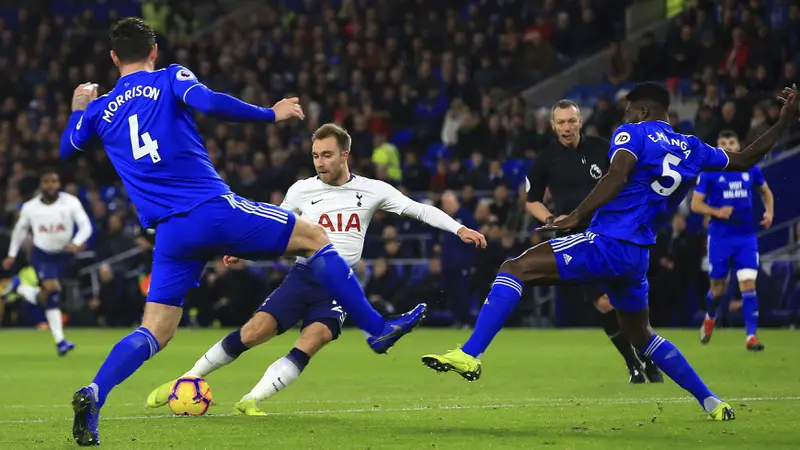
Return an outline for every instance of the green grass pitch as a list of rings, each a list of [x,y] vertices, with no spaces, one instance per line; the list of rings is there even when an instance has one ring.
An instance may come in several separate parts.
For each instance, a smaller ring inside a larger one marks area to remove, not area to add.
[[[708,422],[697,403],[669,380],[662,385],[630,386],[621,360],[600,330],[504,330],[483,358],[483,379],[470,384],[454,374],[439,375],[420,364],[421,354],[443,351],[466,339],[468,332],[424,329],[412,333],[387,355],[374,355],[366,346],[360,332],[350,329],[312,361],[300,380],[262,405],[271,415],[257,418],[232,416],[232,406],[260,377],[269,364],[288,351],[296,335],[294,331],[242,356],[240,360],[208,377],[216,404],[205,417],[172,417],[168,409],[148,410],[143,405],[149,390],[184,373],[205,350],[225,334],[224,330],[180,330],[170,346],[113,391],[101,417],[101,443],[105,448],[119,449],[378,449],[389,448],[464,449],[468,448],[639,449],[759,449],[800,448],[800,380],[800,333],[766,330],[760,335],[767,348],[761,355],[745,352],[743,330],[717,330],[710,345],[702,346],[693,330],[666,330],[663,335],[675,342],[716,393],[729,400],[737,412],[736,422]],[[65,358],[58,358],[48,332],[0,330],[0,450],[76,448],[72,440],[70,398],[75,389],[89,382],[111,347],[126,330],[66,330],[78,349]]]

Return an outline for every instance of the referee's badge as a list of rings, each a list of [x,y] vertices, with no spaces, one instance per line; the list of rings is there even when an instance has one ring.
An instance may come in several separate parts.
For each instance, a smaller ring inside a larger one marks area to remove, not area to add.
[[[597,164],[592,164],[589,171],[592,178],[597,179],[599,179],[603,176],[602,171]]]

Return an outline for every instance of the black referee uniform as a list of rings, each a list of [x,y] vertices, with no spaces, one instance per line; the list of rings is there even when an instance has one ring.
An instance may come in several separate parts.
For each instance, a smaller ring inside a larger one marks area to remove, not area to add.
[[[576,149],[567,148],[557,140],[551,143],[535,161],[527,176],[529,185],[527,203],[543,202],[545,190],[549,187],[554,203],[554,209],[550,212],[556,217],[570,214],[588,196],[602,176],[607,173],[610,163],[608,157],[609,141],[596,137],[591,137],[581,134]],[[625,361],[629,371],[631,383],[645,383],[645,373],[651,382],[664,380],[656,365],[642,355],[637,356],[629,341],[619,328],[615,311],[600,314],[602,327]],[[593,303],[604,294],[599,285],[566,285],[558,287],[559,297],[568,304],[581,304],[587,307],[571,310],[568,326],[584,326],[596,324]],[[575,229],[557,233],[557,237],[584,232],[591,222],[591,217],[587,217]]]
[[[555,207],[551,212],[556,217],[569,214],[587,197],[599,180],[608,171],[609,163],[608,155],[609,141],[596,137],[591,137],[581,134],[577,148],[573,149],[566,147],[556,140],[550,144],[534,162],[527,176],[530,186],[527,196],[527,203],[543,202],[545,191],[549,186]],[[590,305],[604,294],[598,285],[582,285],[580,286],[559,286],[559,295],[570,304],[580,303]],[[569,323],[573,326],[586,326],[595,324],[594,316],[584,315],[576,310],[570,315],[578,323]],[[584,232],[588,227],[592,217],[587,217],[580,223],[579,227],[565,232],[558,232],[557,237]]]

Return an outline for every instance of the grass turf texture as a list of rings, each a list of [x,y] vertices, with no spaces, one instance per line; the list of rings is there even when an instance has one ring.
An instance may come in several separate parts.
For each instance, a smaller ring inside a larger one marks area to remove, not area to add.
[[[377,449],[384,448],[598,448],[603,449],[748,448],[797,448],[800,432],[794,419],[800,415],[800,333],[766,330],[760,335],[768,350],[759,354],[745,352],[742,330],[716,330],[711,344],[701,345],[694,330],[667,330],[663,336],[675,342],[710,386],[736,408],[736,422],[708,422],[697,403],[669,380],[662,385],[629,386],[623,362],[600,330],[543,331],[503,330],[484,358],[483,379],[469,384],[456,374],[439,375],[420,364],[421,354],[443,351],[466,339],[468,332],[420,329],[401,341],[388,355],[373,355],[358,331],[348,329],[342,338],[320,352],[296,383],[261,405],[272,414],[266,417],[232,416],[232,405],[256,383],[271,362],[288,352],[297,334],[293,331],[243,355],[239,360],[208,377],[216,403],[205,417],[173,417],[167,407],[149,411],[143,404],[151,388],[182,375],[207,348],[226,334],[223,330],[181,330],[167,348],[111,393],[101,416],[101,444],[108,448],[154,449],[159,448],[315,448]],[[70,399],[73,391],[90,380],[113,344],[127,332],[122,330],[66,330],[78,349],[64,358],[58,358],[48,332],[1,330],[0,335],[0,377],[3,393],[0,405],[0,449],[72,449]]]

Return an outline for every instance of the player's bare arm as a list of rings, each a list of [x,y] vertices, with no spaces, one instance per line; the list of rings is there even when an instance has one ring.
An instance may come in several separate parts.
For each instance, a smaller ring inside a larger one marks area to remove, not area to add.
[[[795,84],[792,88],[784,88],[778,98],[784,105],[781,110],[778,122],[740,153],[726,152],[729,159],[729,163],[725,170],[728,171],[747,171],[758,163],[775,145],[786,129],[797,121],[799,102],[797,88]]]
[[[725,206],[721,208],[716,208],[709,205],[705,202],[706,195],[698,192],[694,192],[690,206],[692,211],[698,214],[710,216],[720,219],[729,219],[733,211],[733,207],[729,206]]]
[[[73,95],[72,104],[72,111],[85,111],[89,103],[97,97],[98,91],[97,92],[98,85],[94,83],[83,83],[76,88]]]
[[[765,209],[760,225],[766,229],[770,228],[772,224],[774,216],[774,197],[772,192],[767,183],[765,182],[759,189],[763,205],[764,205]]]
[[[591,192],[575,210],[567,216],[556,220],[552,224],[539,228],[543,230],[568,230],[575,227],[582,220],[595,212],[599,208],[618,195],[627,182],[628,176],[636,165],[637,159],[633,153],[623,150],[618,150],[613,157],[607,174],[603,176]]]

